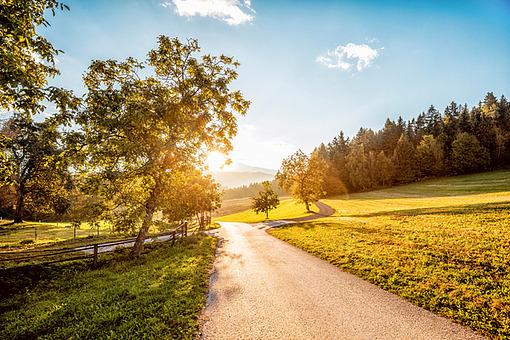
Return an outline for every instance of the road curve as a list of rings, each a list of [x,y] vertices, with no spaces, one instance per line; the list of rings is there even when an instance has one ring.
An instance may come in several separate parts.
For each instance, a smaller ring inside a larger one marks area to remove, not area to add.
[[[314,204],[319,208],[319,212],[315,214],[298,218],[281,220],[283,221],[290,222],[302,222],[321,218],[330,216],[334,214],[335,213],[335,209],[323,203],[319,202],[315,202]]]
[[[215,232],[219,242],[213,273],[210,280],[210,290],[202,317],[200,339],[403,339],[485,339],[470,330],[413,305],[396,296],[339,269],[330,264],[267,234],[263,228],[241,223],[221,222],[222,227]]]

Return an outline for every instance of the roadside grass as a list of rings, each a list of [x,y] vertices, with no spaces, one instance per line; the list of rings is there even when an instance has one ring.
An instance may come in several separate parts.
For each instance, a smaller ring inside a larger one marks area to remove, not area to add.
[[[323,201],[336,209],[337,213],[331,217],[274,229],[270,233],[335,265],[398,295],[418,305],[466,326],[492,339],[510,339],[510,237],[510,172],[499,171],[490,173],[428,181],[411,185],[342,197]]]
[[[0,306],[0,335],[1,339],[162,339],[193,339],[198,329],[198,318],[204,301],[216,243],[216,239],[200,233],[187,237],[173,246],[168,243],[149,244],[144,248],[150,251],[136,260],[127,260],[128,248],[116,254],[100,256],[100,268],[92,271],[88,262],[78,261],[70,263],[12,269],[1,271],[0,282],[1,295]]]
[[[296,218],[310,215],[311,214],[316,213],[320,210],[315,206],[311,206],[312,213],[306,211],[306,207],[301,203],[297,203],[296,200],[287,199],[280,201],[280,205],[275,209],[269,212],[269,219],[266,219],[266,215],[262,213],[257,214],[248,207],[249,210],[245,210],[241,212],[216,218],[214,218],[214,221],[243,222],[241,223],[258,223],[271,220],[276,220]]]

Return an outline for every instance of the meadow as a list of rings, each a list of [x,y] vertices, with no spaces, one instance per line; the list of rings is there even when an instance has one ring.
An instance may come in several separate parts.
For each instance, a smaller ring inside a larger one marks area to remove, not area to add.
[[[265,213],[256,214],[251,208],[251,199],[232,200],[236,203],[226,201],[227,207],[231,204],[234,208],[229,209],[237,212],[230,214],[217,217],[213,217],[214,221],[220,222],[221,221],[233,221],[247,223],[257,223],[267,221]],[[279,207],[269,212],[269,220],[278,220],[283,219],[296,218],[310,215],[319,211],[319,209],[314,205],[311,206],[311,212],[307,212],[304,204],[292,199],[285,198],[280,201]]]
[[[144,252],[137,260],[127,259],[128,248],[113,254],[100,256],[99,269],[91,270],[90,261],[76,261],[69,263],[16,268],[2,271],[0,277],[1,300],[0,305],[0,339],[7,339],[171,339],[193,339],[198,329],[198,320],[205,298],[217,239],[199,233],[186,238],[172,246],[168,242],[146,245]]]
[[[99,230],[95,227],[91,227],[88,223],[84,223],[75,231],[70,222],[33,222],[27,221],[15,224],[8,220],[4,220],[0,222],[0,248],[7,248],[31,245],[46,245],[72,239],[80,239],[94,237],[105,238],[109,238],[113,237],[110,226],[104,223],[100,224]]]
[[[510,236],[510,171],[497,171],[488,173],[431,180],[388,189],[331,198],[322,201],[338,210],[336,214],[328,218],[291,225],[272,230],[271,234],[313,254],[337,266],[398,295],[409,301],[466,326],[492,339],[510,339]]]

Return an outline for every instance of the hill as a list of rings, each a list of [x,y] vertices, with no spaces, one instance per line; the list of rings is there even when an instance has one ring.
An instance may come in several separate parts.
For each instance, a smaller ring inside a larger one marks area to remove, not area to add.
[[[217,172],[210,172],[214,180],[219,183],[226,188],[234,188],[239,187],[253,183],[261,182],[266,180],[273,181],[274,175],[262,172],[244,172],[222,171]]]

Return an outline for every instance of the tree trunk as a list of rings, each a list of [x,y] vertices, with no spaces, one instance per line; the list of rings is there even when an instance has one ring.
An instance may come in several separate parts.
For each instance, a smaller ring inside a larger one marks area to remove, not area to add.
[[[14,223],[21,223],[23,222],[24,202],[25,188],[23,184],[20,184],[22,185],[16,187],[17,195],[17,200],[15,214],[14,219]]]
[[[306,205],[307,212],[311,212],[310,207],[310,203],[307,201],[305,201],[305,205]]]
[[[270,210],[266,210],[266,219],[268,219],[268,211]]]
[[[157,200],[162,190],[162,183],[160,178],[156,178],[156,183],[154,188],[152,192],[145,205],[146,214],[143,220],[141,228],[134,245],[130,255],[131,258],[137,258],[141,253],[145,239],[152,221],[153,215],[155,211]]]

